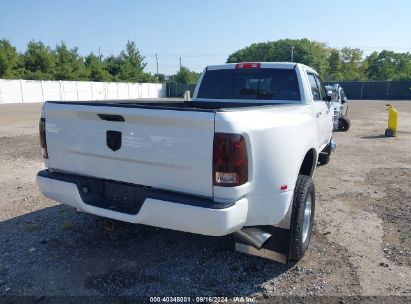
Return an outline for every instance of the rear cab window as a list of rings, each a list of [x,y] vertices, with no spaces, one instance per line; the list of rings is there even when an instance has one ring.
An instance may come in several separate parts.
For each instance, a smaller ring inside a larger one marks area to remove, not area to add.
[[[298,104],[301,100],[298,78],[295,69],[267,68],[251,68],[249,69],[230,69],[210,70],[206,71],[201,82],[198,93],[197,98],[206,99],[225,99],[248,100],[269,101],[293,101]]]

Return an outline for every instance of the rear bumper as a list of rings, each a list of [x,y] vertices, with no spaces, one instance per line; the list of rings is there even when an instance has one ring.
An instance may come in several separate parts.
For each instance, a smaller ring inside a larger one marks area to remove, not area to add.
[[[218,203],[211,200],[188,195],[176,194],[172,192],[148,190],[147,194],[138,211],[136,214],[131,214],[120,212],[98,207],[85,203],[79,190],[80,181],[84,181],[84,179],[94,179],[73,175],[49,172],[45,170],[38,173],[37,180],[40,190],[46,197],[82,210],[92,214],[126,222],[143,224],[158,227],[206,235],[217,236],[229,234],[242,228],[246,222],[248,210],[248,201],[245,197],[235,202],[225,203]]]

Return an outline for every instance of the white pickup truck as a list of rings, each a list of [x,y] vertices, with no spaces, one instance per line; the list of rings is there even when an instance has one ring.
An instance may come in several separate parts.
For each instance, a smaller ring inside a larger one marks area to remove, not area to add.
[[[155,103],[149,101],[129,102],[69,102],[49,101],[44,104],[40,122],[40,141],[47,169],[37,174],[38,185],[45,196],[88,213],[126,222],[137,223],[211,236],[218,236],[236,233],[243,241],[260,249],[270,236],[260,227],[278,227],[290,230],[290,257],[297,260],[301,258],[309,244],[314,216],[315,194],[312,177],[318,163],[327,163],[335,144],[332,139],[332,115],[328,97],[317,73],[308,66],[292,63],[240,63],[209,66],[202,72],[191,102]]]

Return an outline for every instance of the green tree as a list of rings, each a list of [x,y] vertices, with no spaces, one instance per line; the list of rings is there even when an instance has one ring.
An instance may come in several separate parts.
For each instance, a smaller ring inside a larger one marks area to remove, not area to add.
[[[56,62],[56,67],[54,77],[58,80],[88,80],[88,71],[84,63],[83,59],[78,53],[78,48],[68,49],[65,43],[61,41],[61,44],[56,46],[55,52]]]
[[[187,68],[185,67],[181,67],[177,74],[174,76],[174,80],[179,83],[188,84],[196,84],[200,76],[200,73],[197,73],[193,71],[191,71]]]
[[[291,61],[291,56],[294,62],[299,62],[310,66],[317,70],[323,77],[327,75],[328,69],[328,58],[329,50],[324,43],[313,41],[306,39],[284,39],[282,40],[274,41],[270,42],[256,43],[242,49],[230,55],[227,60],[228,63],[236,62],[257,61],[265,62],[274,61]]]
[[[368,66],[367,71],[368,78],[372,80],[411,80],[411,53],[396,53],[392,51],[383,50],[379,53],[375,51],[366,58],[366,62]]]
[[[0,42],[0,78],[19,78],[21,75],[21,60],[20,56],[17,52],[15,47],[13,47],[9,41],[3,38]]]
[[[144,81],[147,77],[143,71],[147,64],[143,62],[145,58],[140,53],[136,46],[135,42],[129,40],[126,45],[126,50],[123,50],[120,54],[117,61],[119,65],[118,78],[123,81],[131,81],[140,82]]]
[[[165,81],[165,75],[160,73],[158,74],[154,74],[154,77],[156,77],[160,83],[164,83]]]
[[[331,49],[330,52],[328,59],[328,63],[329,67],[328,75],[326,79],[329,81],[340,80],[344,77],[341,71],[342,69],[342,62],[340,52],[338,49]]]
[[[101,59],[101,58],[91,53],[85,59],[85,64],[88,70],[88,79],[92,81],[109,81],[110,79],[110,75],[106,68],[105,64]]]
[[[353,80],[351,81],[365,80],[366,78],[365,74],[366,66],[363,59],[363,51],[359,49],[355,48],[350,48],[346,47],[341,49],[340,53],[341,59],[341,72],[340,79],[335,80]]]
[[[55,66],[55,59],[52,50],[46,46],[40,41],[38,42],[32,41],[27,44],[27,49],[23,56],[24,73],[23,78],[27,79],[40,80],[49,80],[53,79],[53,77]]]
[[[109,56],[110,57],[105,58],[104,63],[108,72],[110,75],[111,80],[116,81],[120,80],[119,79],[120,67],[120,62],[119,58],[113,55]]]

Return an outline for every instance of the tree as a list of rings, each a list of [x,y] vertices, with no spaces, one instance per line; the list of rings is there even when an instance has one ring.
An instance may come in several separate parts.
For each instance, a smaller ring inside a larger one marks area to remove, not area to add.
[[[174,78],[176,82],[186,84],[196,84],[200,76],[200,73],[197,73],[193,71],[191,71],[187,68],[185,67],[181,67],[177,74],[176,74]]]
[[[43,80],[49,80],[53,79],[55,66],[55,59],[53,54],[50,48],[45,46],[41,41],[38,42],[32,41],[27,44],[27,49],[23,56],[24,73],[23,77],[24,79]]]
[[[109,74],[110,74],[111,80],[116,81],[120,80],[119,79],[118,76],[120,72],[120,59],[117,57],[113,55],[111,55],[104,60],[104,63]]]
[[[121,51],[120,56],[115,56],[111,55],[104,60],[104,63],[108,72],[111,76],[111,79],[115,81],[121,81],[144,82],[159,82],[158,78],[154,76],[149,73],[145,73],[144,70],[147,64],[144,61],[145,58],[140,53],[136,46],[135,42],[129,40],[126,45],[126,50]]]
[[[359,49],[355,48],[350,48],[346,47],[341,49],[340,53],[341,59],[341,78],[336,80],[353,80],[351,81],[365,80],[366,78],[365,73],[366,67],[363,60],[363,51]]]
[[[276,61],[291,61],[291,56],[293,56],[293,62],[297,62],[305,64],[315,68],[320,75],[326,76],[328,71],[328,56],[329,50],[324,43],[313,41],[306,39],[284,39],[278,41],[258,43],[253,44],[230,55],[227,60],[228,63],[233,62],[259,61],[263,62]]]
[[[88,79],[92,81],[109,81],[110,79],[110,75],[106,68],[105,63],[100,59],[102,58],[98,57],[92,53],[85,58],[85,64],[88,70],[88,75],[89,75]]]
[[[165,77],[167,77],[163,74],[159,73],[160,74],[154,74],[154,77],[156,77],[160,83],[164,83],[165,81]]]
[[[83,58],[79,56],[77,47],[69,50],[63,41],[61,44],[56,46],[55,53],[56,60],[55,79],[60,80],[88,80],[88,72],[84,63]]]
[[[136,46],[135,42],[129,40],[126,45],[126,50],[121,52],[118,58],[119,69],[118,74],[118,79],[125,81],[131,81],[140,82],[144,81],[147,77],[143,71],[147,64],[143,62],[145,58],[140,53]]]
[[[365,60],[368,66],[367,73],[368,78],[372,80],[411,80],[411,53],[397,53],[390,51],[384,50],[379,53],[378,52],[374,52],[368,56]]]
[[[329,69],[327,79],[329,81],[340,80],[344,77],[341,71],[342,62],[340,52],[338,49],[331,49],[328,60]]]
[[[13,47],[9,41],[5,39],[0,40],[0,78],[15,78],[21,76],[21,60],[20,56],[17,52],[15,47]]]

